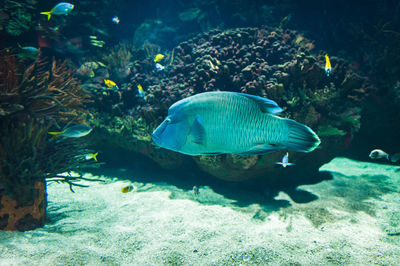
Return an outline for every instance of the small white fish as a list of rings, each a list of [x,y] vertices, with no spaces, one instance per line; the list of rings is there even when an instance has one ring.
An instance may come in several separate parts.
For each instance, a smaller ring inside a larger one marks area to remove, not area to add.
[[[289,157],[288,152],[283,156],[282,161],[283,162],[277,162],[276,164],[282,165],[285,169],[288,166],[296,165],[293,163],[289,163]]]
[[[157,71],[161,71],[165,69],[166,68],[162,65],[158,63],[157,64],[156,62],[155,67]]]
[[[116,24],[119,24],[120,20],[119,20],[118,16],[116,16],[112,18],[112,22]]]
[[[370,152],[369,157],[372,159],[376,159],[387,158],[385,159],[389,160],[389,154],[387,153],[382,150],[378,149],[375,149]]]

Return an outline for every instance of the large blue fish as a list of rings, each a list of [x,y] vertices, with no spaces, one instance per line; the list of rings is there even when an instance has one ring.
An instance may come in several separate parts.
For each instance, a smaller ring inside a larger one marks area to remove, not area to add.
[[[205,92],[178,101],[169,108],[167,117],[157,128],[153,133],[153,141],[161,147],[185,154],[194,155],[229,153],[236,154],[263,154],[283,149],[289,149],[302,152],[312,152],[320,143],[320,139],[310,128],[293,120],[281,118],[275,115],[283,110],[274,101],[256,96],[232,92]]]

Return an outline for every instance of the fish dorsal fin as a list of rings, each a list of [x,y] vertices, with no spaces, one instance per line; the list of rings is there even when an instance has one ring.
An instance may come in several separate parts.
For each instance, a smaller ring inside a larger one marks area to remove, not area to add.
[[[259,144],[261,145],[257,145],[246,151],[247,152],[239,153],[242,155],[259,155],[274,152],[283,148],[285,148],[279,146],[267,144]]]
[[[236,93],[239,95],[246,97],[251,100],[252,100],[257,103],[263,113],[277,114],[283,111],[283,109],[278,106],[278,105],[275,101],[265,98],[260,97],[258,96],[241,93]]]
[[[194,143],[200,144],[204,144],[205,136],[205,131],[204,127],[200,118],[200,115],[196,115],[196,116],[190,130],[190,134]]]

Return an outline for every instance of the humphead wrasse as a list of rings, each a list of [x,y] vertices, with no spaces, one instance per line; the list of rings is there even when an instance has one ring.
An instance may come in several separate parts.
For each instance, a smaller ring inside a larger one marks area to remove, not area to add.
[[[312,152],[320,143],[320,139],[309,127],[290,119],[285,119],[275,115],[283,110],[274,101],[256,96],[241,93],[229,92],[205,92],[178,101],[169,108],[167,117],[157,128],[153,133],[153,140],[158,146],[185,154],[196,155],[229,153],[236,154],[263,154],[283,149],[289,149],[302,152]]]

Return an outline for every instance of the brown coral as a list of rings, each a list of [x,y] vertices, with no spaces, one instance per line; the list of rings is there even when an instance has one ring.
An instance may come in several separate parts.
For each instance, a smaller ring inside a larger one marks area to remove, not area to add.
[[[0,111],[0,196],[2,203],[0,208],[2,228],[9,229],[27,230],[43,224],[43,217],[38,216],[44,216],[46,196],[43,188],[39,194],[33,192],[38,183],[44,183],[46,178],[54,176],[61,172],[69,171],[88,164],[81,153],[87,153],[85,146],[80,140],[64,141],[51,141],[47,132],[52,125],[60,125],[74,120],[79,122],[85,118],[83,105],[88,99],[87,93],[79,87],[79,83],[72,76],[72,72],[66,68],[65,63],[61,64],[54,61],[51,65],[47,65],[40,57],[34,64],[24,70],[12,55],[3,51],[0,55],[1,59],[0,68],[0,96],[1,100]],[[63,180],[70,183],[67,176]]]
[[[7,195],[3,195],[0,199],[0,230],[15,230],[24,231],[32,229],[35,226],[41,226],[44,224],[46,208],[47,204],[46,199],[46,183],[42,181],[36,181],[33,187],[35,189],[30,193],[33,193],[33,204],[29,206],[20,206],[18,201],[13,199]]]

